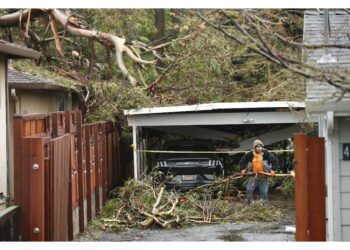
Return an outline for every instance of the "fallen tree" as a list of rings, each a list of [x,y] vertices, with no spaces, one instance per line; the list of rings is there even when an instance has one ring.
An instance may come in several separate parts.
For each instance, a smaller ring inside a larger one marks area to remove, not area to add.
[[[273,206],[264,207],[257,203],[250,207],[245,205],[244,196],[245,192],[241,191],[234,187],[237,180],[245,178],[239,174],[236,174],[224,179],[219,180],[210,185],[199,187],[183,193],[179,190],[167,190],[160,179],[160,173],[153,173],[143,181],[129,180],[125,185],[114,190],[110,194],[111,200],[108,201],[101,215],[94,223],[106,230],[110,230],[119,231],[128,228],[138,227],[145,228],[152,226],[158,226],[162,228],[182,227],[191,225],[230,222],[251,221],[274,221],[279,219],[282,215],[281,209]]]
[[[125,54],[134,62],[141,64],[155,64],[157,60],[152,60],[150,61],[142,59],[136,51],[132,43],[133,42],[127,42],[125,38],[93,29],[81,23],[74,13],[64,12],[58,9],[26,9],[24,10],[19,10],[13,13],[7,14],[0,16],[0,27],[7,27],[18,26],[19,32],[21,34],[26,38],[31,40],[34,44],[34,48],[39,49],[44,43],[55,42],[55,47],[58,54],[62,57],[64,57],[63,48],[65,42],[73,42],[65,36],[67,32],[75,36],[84,37],[100,43],[106,47],[107,51],[115,50],[116,59],[116,63],[125,78],[127,78],[131,84],[135,86],[137,84],[137,80],[129,72],[124,63],[123,55]],[[36,30],[30,28],[33,21],[38,18],[41,18],[45,20],[45,16],[48,17],[47,25],[44,20],[43,22],[45,27],[44,37],[40,37],[35,31]],[[136,46],[150,52],[155,49],[151,47],[146,47],[145,44],[140,43]],[[54,38],[46,38],[49,29],[51,29]],[[57,25],[59,24],[63,31],[58,33]]]

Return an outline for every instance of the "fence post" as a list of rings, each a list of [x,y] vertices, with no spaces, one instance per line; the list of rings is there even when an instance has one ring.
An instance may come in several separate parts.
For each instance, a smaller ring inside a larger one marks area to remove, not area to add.
[[[69,180],[68,199],[68,208],[67,206],[68,212],[68,239],[69,241],[73,241],[74,237],[73,228],[73,213],[72,194],[72,164],[74,164],[72,161],[72,157],[70,154],[74,153],[75,149],[74,145],[71,141],[74,138],[70,138],[70,142],[72,148],[70,149],[69,160],[70,158],[69,169]],[[65,132],[70,134],[71,137],[75,137],[71,133],[72,128],[71,125],[71,112],[67,111],[66,113],[65,111]]]
[[[89,222],[92,218],[92,210],[91,191],[91,154],[90,149],[91,145],[90,138],[90,126],[89,124],[85,124],[84,126],[85,134],[85,156],[86,176],[86,182],[87,188],[86,186],[87,194],[87,219]]]
[[[105,123],[101,123],[101,132],[102,150],[102,160],[101,164],[102,168],[102,178],[103,196],[103,203],[105,203],[107,199],[107,194],[109,190],[108,191],[107,176],[107,140],[106,127],[106,123],[104,122]]]
[[[308,241],[308,227],[309,229],[308,220],[308,180],[307,157],[307,134],[295,134],[294,137],[295,148],[294,155],[296,163],[295,164],[295,196],[296,230],[296,241]]]
[[[29,168],[29,187],[26,187],[30,190],[29,199],[29,240],[34,241],[45,241],[45,187],[45,180],[44,157],[44,138],[26,138],[23,140],[28,140],[29,144],[29,166],[24,166]]]
[[[308,194],[309,232],[309,241],[326,241],[326,226],[325,209],[326,205],[325,194],[325,142],[324,138],[319,138],[316,137],[312,138],[308,138],[308,190],[309,196]]]
[[[99,150],[98,129],[98,125],[99,124],[95,123],[93,125],[93,131],[94,149],[94,153],[95,173],[95,209],[96,215],[99,213],[100,209],[100,180],[99,182],[100,177],[100,173],[101,173],[100,169]]]
[[[77,124],[76,129],[77,137],[78,157],[78,173],[79,193],[79,229],[80,233],[84,232],[84,204],[83,183],[83,169],[82,142],[82,119],[81,112],[77,110]]]

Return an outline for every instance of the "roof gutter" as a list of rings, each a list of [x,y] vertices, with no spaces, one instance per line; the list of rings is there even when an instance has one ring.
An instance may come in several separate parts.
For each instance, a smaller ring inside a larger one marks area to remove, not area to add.
[[[6,54],[8,59],[19,58],[26,58],[39,59],[41,55],[41,53],[35,50],[28,48],[27,48],[14,44],[3,41],[0,41],[0,53]]]

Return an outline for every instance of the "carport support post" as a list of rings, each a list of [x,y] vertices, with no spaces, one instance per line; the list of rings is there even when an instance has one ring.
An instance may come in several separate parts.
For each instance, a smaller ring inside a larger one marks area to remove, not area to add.
[[[137,142],[138,133],[138,128],[137,126],[133,126],[133,149],[134,171],[134,179],[137,180],[138,180],[139,176],[138,175],[138,167],[139,169],[138,162],[138,156],[137,147],[138,143]]]

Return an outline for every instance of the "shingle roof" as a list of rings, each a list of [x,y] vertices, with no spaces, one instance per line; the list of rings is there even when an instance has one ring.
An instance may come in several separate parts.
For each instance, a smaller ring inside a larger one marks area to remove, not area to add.
[[[324,48],[320,49],[304,49],[304,62],[311,65],[319,67],[326,67],[330,69],[340,69],[350,71],[350,49],[342,48]],[[344,10],[329,10],[330,35],[328,38],[328,44],[346,45],[350,45],[350,14]],[[305,44],[312,45],[321,45],[326,43],[325,35],[325,24],[323,11],[305,11],[304,16],[304,35],[303,39]],[[307,83],[307,101],[315,101],[326,98],[335,99],[339,98],[341,96],[341,92],[327,83],[308,80]],[[331,54],[332,58],[336,59],[336,62],[332,63],[322,63],[324,64],[317,63],[324,54]],[[344,96],[343,100],[350,100],[350,95],[349,93]]]
[[[22,72],[15,70],[9,69],[8,72],[8,80],[9,86],[10,88],[27,89],[38,89],[63,90],[68,90],[69,88],[60,84],[57,84],[55,81],[41,78],[39,78],[30,74]]]

